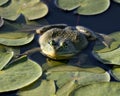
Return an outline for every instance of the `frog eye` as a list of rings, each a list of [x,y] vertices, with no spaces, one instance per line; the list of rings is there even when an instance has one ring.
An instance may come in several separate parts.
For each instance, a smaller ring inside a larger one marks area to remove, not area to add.
[[[68,47],[68,45],[65,41],[62,45],[64,48]]]
[[[56,42],[54,40],[50,40],[48,43],[51,45],[56,45]]]

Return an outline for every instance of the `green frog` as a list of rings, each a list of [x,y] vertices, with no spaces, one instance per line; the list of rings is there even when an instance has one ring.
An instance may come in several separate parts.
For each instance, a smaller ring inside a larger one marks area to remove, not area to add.
[[[36,33],[41,35],[40,36],[38,42],[39,42],[40,48],[37,48],[29,50],[22,54],[28,54],[37,51],[39,51],[44,55],[52,59],[60,60],[63,59],[68,59],[74,56],[80,52],[85,48],[86,48],[89,42],[89,40],[99,40],[107,47],[109,47],[111,42],[113,41],[112,38],[108,37],[107,35],[94,32],[86,27],[80,26],[79,25],[74,27],[73,26],[69,26],[65,24],[54,24],[52,25],[46,25],[39,28],[36,28]]]

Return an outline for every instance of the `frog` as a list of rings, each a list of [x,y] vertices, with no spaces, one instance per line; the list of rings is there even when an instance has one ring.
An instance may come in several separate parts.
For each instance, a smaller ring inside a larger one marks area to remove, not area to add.
[[[102,44],[106,46],[106,47],[110,47],[110,45],[113,40],[113,39],[108,36],[107,35],[95,32],[94,32],[88,28],[79,25],[75,26],[69,26],[66,24],[54,24],[50,25],[45,25],[38,28],[36,26],[35,31],[38,35],[39,33],[39,37],[38,42],[40,46],[41,47],[37,48],[31,49],[27,51],[20,55],[25,55],[36,52],[36,51],[40,51],[43,55],[49,58],[57,60],[69,59],[81,52],[84,49],[88,46],[89,41],[94,41],[98,40],[102,42]]]

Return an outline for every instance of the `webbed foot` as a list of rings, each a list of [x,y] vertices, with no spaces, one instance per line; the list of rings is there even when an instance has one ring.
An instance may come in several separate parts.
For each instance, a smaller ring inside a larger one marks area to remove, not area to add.
[[[90,40],[96,40],[97,38],[96,34],[94,34],[96,33],[91,30],[83,26],[78,26],[80,25],[76,26],[76,29],[81,33],[86,36],[87,39]]]
[[[38,29],[36,31],[37,34],[42,34],[48,30],[52,29],[53,28],[58,28],[63,29],[68,26],[65,24],[53,24],[51,25],[46,25],[42,27],[41,27]]]
[[[19,54],[20,55],[15,56],[15,58],[22,57],[20,56],[32,54],[36,52],[40,52],[41,51],[40,47],[36,47],[38,48],[35,48],[28,50],[23,53]]]
[[[107,47],[110,48],[111,43],[115,41],[116,40],[107,35],[99,33],[95,33],[97,34],[97,39],[103,44]]]
[[[94,32],[91,30],[85,27],[81,26],[76,26],[76,29],[81,33],[86,36],[87,39],[90,40],[98,40],[107,47],[110,48],[111,43],[116,40],[114,40],[114,39],[107,35],[95,32]]]

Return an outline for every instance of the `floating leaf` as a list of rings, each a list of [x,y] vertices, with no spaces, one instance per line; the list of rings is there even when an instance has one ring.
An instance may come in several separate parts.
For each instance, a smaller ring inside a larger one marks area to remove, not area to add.
[[[11,31],[12,32],[9,31],[7,32],[0,32],[0,43],[4,45],[11,46],[17,46],[24,45],[31,42],[34,38],[34,34],[28,34],[27,32],[13,31],[15,32]]]
[[[0,92],[4,92],[9,91],[16,90],[26,86],[34,82],[35,81],[41,76],[42,72],[41,67],[36,63],[24,56],[25,57],[22,57],[15,62],[6,67],[4,70],[0,71]]]
[[[118,3],[120,3],[120,0],[112,0]]]
[[[111,43],[110,48],[103,45],[100,41],[96,42],[96,45],[95,45],[93,50],[96,52],[102,53],[111,51],[119,47],[120,45],[120,37],[119,39],[120,35],[120,31],[116,32],[114,32],[108,35],[109,36],[115,40]]]
[[[48,12],[48,8],[47,7],[44,3],[40,2],[41,3],[37,3],[31,6],[32,5],[27,6],[22,12],[22,14],[25,14],[23,15],[29,19],[27,20],[32,20],[44,17]],[[29,11],[30,10],[32,11]],[[32,13],[31,14],[31,12],[32,12]]]
[[[17,96],[56,96],[54,95],[56,90],[55,86],[54,81],[51,80],[51,81],[44,80],[40,81],[42,80],[37,80],[36,82],[24,88],[20,89],[20,92],[19,90]]]
[[[94,15],[102,13],[108,9],[110,5],[110,0],[98,0],[100,1],[96,0],[98,1],[94,0],[84,0],[84,3],[82,4],[81,5],[77,10],[76,12],[79,14],[86,15]]]
[[[0,33],[0,43],[4,45],[11,46],[17,46],[24,45],[31,42],[34,38],[34,34],[29,32],[28,32],[17,31],[19,26],[19,29],[22,28],[21,25],[18,24],[14,25],[16,24],[11,24],[7,22],[6,22],[4,26],[4,27],[1,28]]]
[[[8,2],[10,0],[0,0],[0,6]]]
[[[66,65],[66,61],[65,60],[63,61],[58,61],[47,58],[46,63],[42,65],[43,72],[44,71],[45,71],[56,66],[65,65]]]
[[[14,53],[14,57],[16,58],[16,56],[20,54],[20,47],[11,47]]]
[[[73,94],[69,96],[119,96],[120,94],[120,90],[119,92],[120,88],[120,83],[118,82],[112,82],[108,83],[98,83],[90,85],[83,87],[80,88],[73,92]]]
[[[81,68],[73,66],[63,66],[65,65],[62,66],[54,67],[50,69],[46,72],[47,78],[49,80],[54,80],[58,81],[56,82],[58,86],[58,87],[62,87],[63,85],[71,80],[76,80],[80,86],[90,84],[94,82],[100,82],[109,81],[110,79],[110,78],[109,74],[102,69],[98,67],[88,68]]]
[[[64,10],[69,10],[69,11],[74,9],[80,6],[80,2],[81,4],[83,0],[73,0],[75,1],[71,0],[56,0],[55,2],[58,7]]]
[[[117,49],[109,52],[101,53],[97,53],[93,52],[94,56],[100,61],[105,64],[111,64],[120,65],[120,48]]]
[[[58,90],[56,93],[57,96],[70,96],[71,92],[75,89],[77,85],[76,86],[75,80],[73,80],[67,83],[62,87],[59,89]]]
[[[76,13],[84,15],[94,15],[99,14],[105,11],[109,8],[110,4],[110,0],[98,0],[100,1],[96,0],[73,0],[75,1],[71,0],[56,0],[56,5],[60,8],[64,10],[70,10],[68,11],[75,9],[76,9]]]
[[[1,45],[0,46],[0,70],[2,70],[7,63],[11,60],[14,54],[13,50],[12,49],[12,48]]]
[[[10,4],[8,6],[4,7],[0,7],[0,16],[1,16],[6,19],[11,20],[15,20],[21,15],[19,14],[23,14],[26,18],[30,20],[37,19],[43,17],[48,13],[48,9],[47,5],[46,5],[42,2],[41,2],[38,0],[12,0]]]
[[[113,64],[120,65],[120,47],[119,49],[120,44],[120,40],[119,35],[120,37],[120,32],[115,32],[109,35],[111,36],[111,37],[115,39],[115,41],[111,44],[110,48],[103,47],[103,44],[96,44],[94,47],[93,51],[93,55],[100,61],[105,64]]]
[[[120,67],[118,66],[114,66],[111,70],[111,74],[115,79],[120,81]]]
[[[2,27],[4,23],[4,21],[2,17],[0,17],[0,27]]]

